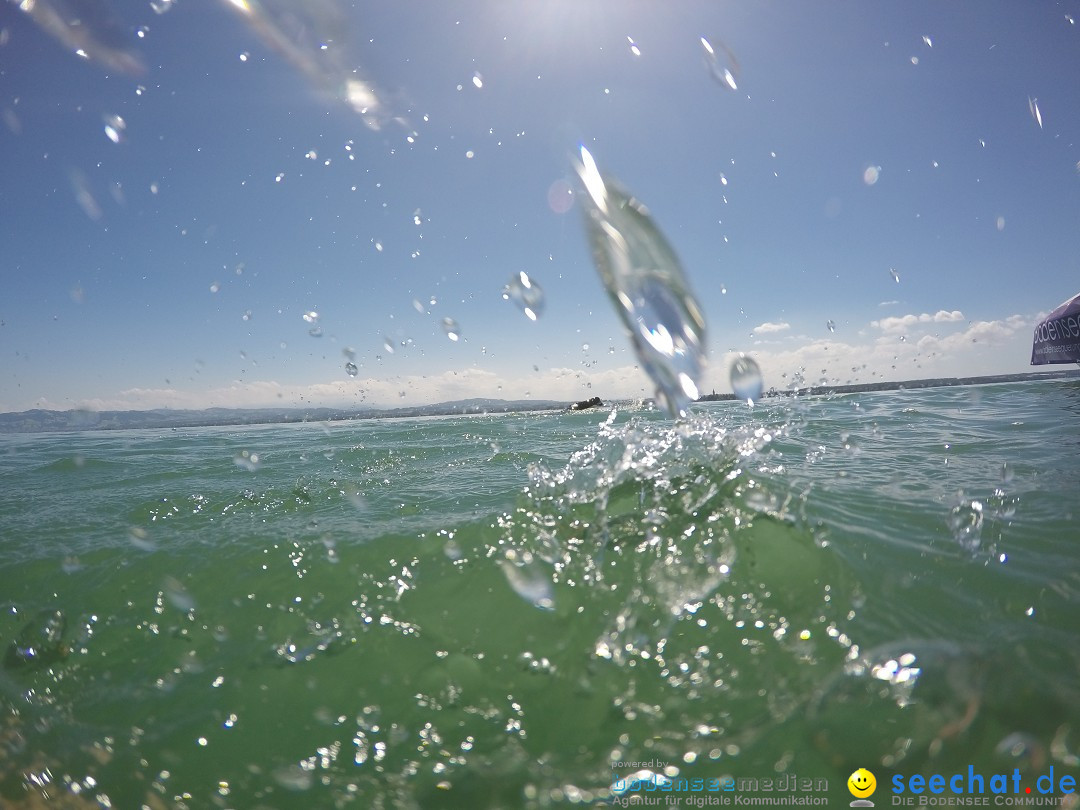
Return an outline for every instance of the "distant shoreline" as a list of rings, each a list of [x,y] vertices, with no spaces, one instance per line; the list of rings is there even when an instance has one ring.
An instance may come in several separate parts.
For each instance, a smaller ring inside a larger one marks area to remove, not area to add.
[[[1019,373],[1003,375],[963,377],[931,378],[906,381],[814,386],[784,390],[770,389],[762,394],[762,398],[789,396],[809,396],[929,388],[1061,379],[1080,379],[1080,369],[1062,369],[1053,371]],[[736,400],[735,394],[718,394],[714,392],[700,397],[698,401],[713,401]]]
[[[471,399],[420,406],[356,411],[336,408],[295,408],[175,410],[167,409],[114,411],[67,410],[59,411],[37,409],[14,413],[0,413],[0,434],[50,433],[88,431],[233,426],[354,421],[374,419],[566,411],[572,403],[553,401]],[[815,386],[783,390],[771,389],[763,393],[762,398],[826,395],[1061,379],[1080,379],[1080,370],[1060,370],[991,376],[932,378],[907,381]],[[736,395],[712,393],[701,396],[698,402],[733,401]]]

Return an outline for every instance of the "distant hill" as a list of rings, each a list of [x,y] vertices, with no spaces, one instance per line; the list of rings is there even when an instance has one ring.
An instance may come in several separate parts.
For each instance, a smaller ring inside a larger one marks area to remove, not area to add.
[[[117,411],[70,410],[58,411],[36,409],[22,412],[0,414],[0,433],[18,433],[142,429],[339,421],[360,419],[561,410],[567,407],[567,403],[551,401],[481,399],[477,398],[429,405],[388,409],[350,410],[326,408],[290,408],[244,409],[214,408],[203,410],[174,410],[168,409]]]
[[[351,410],[327,408],[295,408],[176,410],[167,409],[116,411],[71,410],[57,411],[36,409],[22,412],[0,414],[0,433],[26,433],[169,428],[340,421],[379,418],[399,418],[469,414],[559,411],[567,409],[570,403],[545,400],[506,400],[483,398],[473,398],[429,405],[395,408]],[[994,376],[939,378],[904,381],[806,387],[795,390],[770,390],[763,393],[763,398],[795,395],[806,396],[1043,380],[1048,379],[1080,379],[1080,370],[1064,369]],[[700,397],[703,402],[735,399],[734,394],[718,394],[714,392]]]

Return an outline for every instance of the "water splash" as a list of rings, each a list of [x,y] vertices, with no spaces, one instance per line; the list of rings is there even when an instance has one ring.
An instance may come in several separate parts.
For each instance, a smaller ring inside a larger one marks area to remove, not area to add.
[[[247,25],[269,46],[279,53],[319,91],[329,94],[348,105],[371,130],[380,130],[391,121],[410,129],[403,117],[392,112],[381,91],[357,68],[356,38],[345,5],[333,0],[306,0],[302,5],[289,0],[226,0],[226,5],[238,13]]]
[[[582,145],[575,168],[587,191],[584,197],[585,223],[595,266],[628,333],[640,363],[655,385],[657,401],[672,417],[685,414],[687,405],[699,397],[698,383],[705,363],[705,321],[700,306],[690,289],[674,251],[654,223],[646,207],[621,189],[614,180],[600,173],[591,154]]]
[[[504,288],[502,294],[503,299],[513,301],[531,321],[536,321],[544,309],[545,299],[542,287],[523,270],[514,275]]]
[[[1028,97],[1029,111],[1041,130],[1043,127],[1043,122],[1041,112],[1038,105],[1038,98]]]
[[[737,90],[736,78],[739,72],[738,62],[731,50],[718,41],[715,45],[703,36],[700,41],[705,53],[706,64],[712,77],[722,86],[731,90]]]
[[[950,511],[948,522],[954,538],[959,545],[967,551],[974,552],[978,550],[982,541],[982,531],[984,519],[984,505],[980,500],[963,500]]]
[[[980,652],[968,646],[945,641],[919,639],[885,644],[848,660],[822,690],[811,709],[819,746],[834,760],[848,762],[879,762],[887,767],[937,751],[944,741],[962,734],[977,718],[985,687],[986,662]],[[876,717],[876,734],[858,733],[863,724],[856,718]],[[883,737],[880,729],[894,729]]]
[[[746,401],[748,405],[753,406],[754,402],[760,398],[763,386],[762,374],[759,366],[752,358],[742,355],[732,362],[730,369],[730,379],[733,390],[737,398]]]
[[[104,131],[109,140],[117,144],[124,140],[126,127],[126,122],[121,116],[114,114],[108,114],[104,116]]]
[[[337,651],[346,641],[344,632],[338,619],[334,618],[326,622],[309,620],[307,624],[307,636],[297,642],[290,639],[274,647],[274,654],[277,661],[282,664],[296,664],[309,662],[324,653],[330,654]]]
[[[145,73],[145,66],[140,56],[133,50],[129,41],[129,28],[111,14],[106,4],[89,0],[34,0],[34,2],[20,2],[15,5],[25,12],[45,31],[79,56],[98,63],[105,69],[133,76]]]

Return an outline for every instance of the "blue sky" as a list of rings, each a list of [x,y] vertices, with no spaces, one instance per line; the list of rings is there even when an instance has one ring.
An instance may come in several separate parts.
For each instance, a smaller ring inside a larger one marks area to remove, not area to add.
[[[579,143],[648,208],[675,250],[708,321],[709,361],[700,388],[729,392],[728,367],[735,351],[756,357],[768,386],[1027,371],[1034,320],[1080,289],[1080,110],[1074,85],[1080,72],[1080,3],[955,2],[821,3],[482,2],[425,4],[309,2],[295,15],[291,3],[193,0],[111,3],[111,19],[87,2],[79,39],[49,35],[44,13],[81,5],[39,0],[36,18],[0,1],[0,410],[291,405],[398,405],[480,396],[546,399],[647,396],[652,393],[590,262],[579,199],[564,213],[548,202],[581,192],[571,162]],[[504,284],[521,270],[543,285],[547,305],[536,323],[500,296]],[[711,76],[701,38],[708,39],[736,80],[734,91]],[[443,317],[460,324],[460,341],[445,336]]]

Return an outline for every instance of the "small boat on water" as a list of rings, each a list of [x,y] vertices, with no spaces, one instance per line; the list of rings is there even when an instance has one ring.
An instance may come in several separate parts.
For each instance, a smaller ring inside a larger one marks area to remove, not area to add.
[[[583,410],[598,407],[602,407],[603,403],[600,398],[594,396],[594,397],[571,404],[567,409],[574,411]]]

